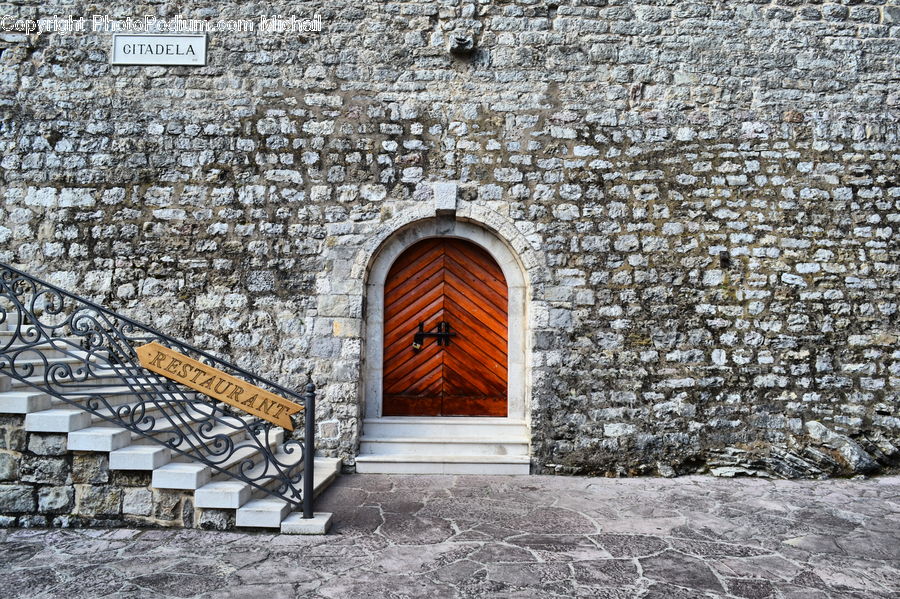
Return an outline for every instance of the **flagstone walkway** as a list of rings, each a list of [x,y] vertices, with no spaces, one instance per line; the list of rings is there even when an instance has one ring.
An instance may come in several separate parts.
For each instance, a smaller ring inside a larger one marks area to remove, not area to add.
[[[344,475],[322,496],[318,508],[335,513],[335,527],[327,537],[312,537],[187,530],[0,530],[0,561],[3,598],[76,598],[217,597],[267,599],[294,598],[474,598],[478,597],[705,598],[864,599],[900,597],[900,476],[861,480],[801,481],[727,480],[704,477],[611,479],[534,476],[526,477]]]

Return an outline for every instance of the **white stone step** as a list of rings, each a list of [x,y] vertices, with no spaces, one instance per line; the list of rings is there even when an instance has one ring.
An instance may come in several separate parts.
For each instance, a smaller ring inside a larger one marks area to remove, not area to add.
[[[5,414],[24,414],[49,409],[52,403],[51,397],[44,393],[37,391],[9,391],[4,393],[0,393],[0,413]]]
[[[44,356],[51,359],[62,358],[73,354],[78,355],[84,355],[85,351],[80,348],[76,339],[73,343],[67,343],[58,339],[51,341],[43,341],[34,345],[30,343],[14,343],[7,351],[13,352],[21,350],[24,352],[32,352],[39,353]],[[13,332],[0,331],[0,347],[4,346],[14,334]]]
[[[69,433],[67,442],[68,450],[86,451],[109,452],[119,449],[128,445],[131,439],[131,434],[128,430],[116,427],[110,427],[94,426]]]
[[[480,441],[506,439],[519,439],[528,437],[528,427],[524,421],[501,418],[479,417],[386,417],[364,420],[362,433],[363,437],[382,438],[410,437],[417,438],[437,437],[459,439],[472,439]]]
[[[233,480],[212,481],[197,489],[194,494],[194,503],[197,508],[237,509],[251,498],[253,488],[249,484]]]
[[[235,444],[242,443],[248,430],[242,427],[237,428],[224,424],[218,424],[210,430],[204,430],[202,438],[195,435],[185,438],[175,449],[181,448],[186,452],[190,452],[193,448],[201,446],[209,446],[219,441],[224,437],[232,438]],[[136,444],[155,445],[155,441],[142,437],[136,437],[133,442]],[[173,461],[186,462],[190,462],[192,458],[176,453],[173,456]],[[165,431],[172,427],[170,426],[161,431],[161,437],[165,439],[166,435]],[[248,419],[253,417],[247,416]]]
[[[176,406],[180,410],[183,406],[177,403],[169,404],[162,403],[162,407],[152,400],[146,401],[131,395],[133,401],[124,401],[130,398],[124,395],[110,398],[105,398],[110,405],[111,409],[107,409],[102,403],[98,406],[100,413],[117,419],[124,418],[127,422],[131,417],[130,410],[137,410],[144,406],[138,424],[145,418],[150,417],[157,419],[154,424],[153,431],[159,433],[176,428],[178,424],[178,420],[173,410]],[[92,414],[93,423],[107,422],[100,414]],[[192,405],[189,409],[195,417],[206,417],[200,412]],[[147,439],[142,435],[135,432],[132,436],[134,440]],[[166,414],[173,415],[173,419],[166,418]],[[149,439],[147,443],[153,443]],[[115,403],[119,401],[123,403]]]
[[[12,305],[4,305],[5,312],[4,321],[0,325],[0,331],[6,332],[15,330],[16,327],[20,319],[18,309]]]
[[[139,395],[131,388],[125,385],[106,385],[108,386],[85,387],[66,394],[67,398],[80,403],[92,397],[103,397],[110,406],[117,406],[129,404],[136,404],[146,400],[149,394]],[[65,405],[69,403],[56,397],[51,400],[57,405]],[[180,401],[181,397],[169,397],[173,401]],[[187,398],[192,399],[194,395],[193,393],[187,393]],[[153,405],[148,402],[148,406]]]
[[[195,506],[199,508],[227,508],[236,509],[248,501],[255,494],[261,498],[265,497],[262,492],[248,484],[235,480],[215,481],[211,482],[197,490],[194,495]],[[341,460],[334,458],[316,457],[314,467],[314,497],[323,492],[339,473]],[[272,478],[266,486],[270,488],[279,485],[279,480]],[[257,468],[257,473],[251,473],[250,476],[254,476],[262,470]],[[284,460],[283,455],[279,458]]]
[[[434,455],[500,456],[505,455],[528,455],[529,445],[529,440],[524,437],[504,439],[491,438],[483,440],[464,439],[437,437],[417,437],[375,438],[365,436],[361,438],[360,455],[413,455],[417,454]]]
[[[289,454],[278,452],[273,455],[289,472],[294,473],[301,471],[303,467],[302,460],[302,456],[300,451],[295,451]],[[253,468],[246,472],[246,476],[251,479],[259,479],[265,477],[270,479],[270,484],[277,484],[274,476],[277,472],[272,465],[264,461],[262,461]]]
[[[18,323],[17,314],[14,313],[15,308],[10,308],[11,312],[7,312],[7,320],[2,324],[0,324],[0,334],[7,334],[11,336],[15,331]],[[35,328],[34,325],[28,324],[22,325],[21,334],[27,336],[32,335]]]
[[[236,441],[237,448],[232,456],[220,464],[221,468],[227,472],[222,472],[213,469],[213,480],[232,480],[231,476],[226,473],[238,469],[245,468],[244,463],[248,458],[254,462],[254,467],[247,472],[259,471],[260,466],[263,462],[260,457],[260,447],[257,441],[247,438],[246,440]],[[284,436],[284,430],[279,428],[273,428],[270,432],[269,447],[270,451],[277,454],[278,448],[282,441]],[[264,435],[258,437],[262,439]]]
[[[471,474],[494,475],[527,475],[530,471],[530,456],[471,456],[425,455],[361,455],[356,458],[356,469],[358,473],[401,474]]]
[[[340,474],[342,461],[338,458],[316,457],[314,465],[314,497],[317,496],[327,488],[336,477]]]
[[[192,490],[198,489],[210,481],[211,469],[204,464],[192,462],[171,462],[153,470],[151,485],[158,488]]]
[[[91,424],[91,414],[78,408],[56,408],[26,414],[25,420],[25,430],[29,432],[49,432],[70,433],[88,428]],[[69,449],[76,449],[69,444]]]
[[[21,354],[15,361],[15,372],[21,373],[23,368],[30,367],[32,368],[30,379],[43,380],[44,375],[48,369],[60,364],[65,364],[70,365],[74,371],[83,363],[82,357],[66,355],[61,357],[51,357],[49,356],[45,359],[34,357],[30,351]],[[10,367],[4,367],[4,371]]]
[[[245,527],[280,528],[281,523],[290,511],[290,504],[282,500],[270,497],[256,499],[252,499],[237,509],[235,522],[236,526]]]
[[[115,385],[122,385],[122,379],[117,376],[107,375],[93,376],[85,380],[80,380],[74,381],[70,379],[59,381],[55,386],[60,390],[66,393],[79,394],[83,394],[86,389],[92,388],[102,384]],[[43,376],[33,376],[25,380],[13,379],[9,380],[9,389],[16,389],[41,388],[46,386],[46,381]],[[152,385],[152,380],[142,377],[134,380],[137,384],[141,384]],[[10,378],[4,374],[1,378]],[[0,391],[4,390],[0,382]]]
[[[198,490],[209,483],[214,475],[222,477],[222,482],[232,481],[227,474],[221,473],[199,462],[194,462],[187,456],[178,455],[176,459],[183,460],[169,463],[153,469],[151,486],[162,488],[194,490]],[[246,458],[256,454],[259,450],[251,444],[236,450],[233,456],[221,464],[223,468],[240,467],[240,463]],[[239,434],[243,431],[221,426],[209,432],[209,437],[215,437],[218,433],[227,434]],[[265,470],[265,463],[261,462],[252,469],[248,471],[247,476],[252,478]],[[223,491],[225,487],[213,487],[208,491]],[[273,439],[281,439],[281,434],[276,434]],[[204,442],[212,443],[213,439],[205,439]]]
[[[158,445],[137,445],[133,444],[110,452],[109,457],[109,469],[114,470],[153,470],[171,462],[171,452],[168,448]]]

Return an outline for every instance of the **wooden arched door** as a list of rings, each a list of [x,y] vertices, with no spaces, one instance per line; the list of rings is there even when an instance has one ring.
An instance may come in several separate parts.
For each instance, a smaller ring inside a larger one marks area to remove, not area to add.
[[[384,288],[384,332],[382,413],[386,416],[507,416],[507,398],[508,291],[506,280],[499,266],[484,249],[468,241],[452,238],[430,238],[414,244],[399,256],[389,271]]]

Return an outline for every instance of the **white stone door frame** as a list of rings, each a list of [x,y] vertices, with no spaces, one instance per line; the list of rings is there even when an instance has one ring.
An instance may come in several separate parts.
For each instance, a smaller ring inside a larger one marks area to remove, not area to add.
[[[385,280],[394,261],[408,248],[419,241],[429,238],[456,238],[472,242],[487,251],[501,268],[508,286],[508,403],[507,421],[529,421],[530,361],[529,287],[525,268],[509,245],[487,229],[471,222],[455,220],[453,216],[435,216],[410,223],[390,236],[378,249],[370,264],[366,285],[365,338],[365,357],[363,389],[365,418],[382,418],[382,375],[383,353],[384,291]]]

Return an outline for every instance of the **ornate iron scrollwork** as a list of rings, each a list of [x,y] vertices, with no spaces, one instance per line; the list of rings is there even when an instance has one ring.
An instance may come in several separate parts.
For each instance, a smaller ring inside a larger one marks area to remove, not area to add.
[[[199,393],[189,392],[175,383],[140,367],[134,347],[153,341],[190,356],[207,365],[301,403],[312,404],[311,391],[301,395],[196,348],[75,295],[0,263],[0,326],[12,333],[7,337],[0,337],[0,373],[24,382],[41,391],[135,433],[265,492],[299,506],[304,504],[301,481],[312,476],[313,438],[282,440],[273,424],[248,415]],[[303,509],[311,508],[311,492]],[[314,414],[308,410],[304,418],[314,418]]]

